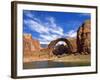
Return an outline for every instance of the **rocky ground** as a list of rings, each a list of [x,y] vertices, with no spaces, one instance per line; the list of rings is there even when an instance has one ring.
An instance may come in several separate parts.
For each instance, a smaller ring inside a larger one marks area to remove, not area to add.
[[[48,53],[48,50],[47,52],[43,53],[45,52],[38,52],[40,54],[41,53],[42,55],[41,56],[36,54],[36,52],[34,52],[34,55],[30,55],[24,56],[24,61],[23,59],[24,63],[27,62],[40,61],[50,60],[54,61],[63,62],[90,62],[90,56],[91,58],[90,54],[84,55],[86,54],[81,54],[83,55],[79,54],[76,55],[72,54],[68,55],[66,54],[58,56],[52,56],[52,57],[48,55],[44,55]]]
[[[86,55],[82,54],[76,54],[78,55],[70,54],[72,55],[67,55],[55,56],[49,57],[48,55],[44,55],[40,56],[39,55],[31,56],[24,57],[23,69],[27,69],[42,68],[46,68],[61,67],[71,67],[86,66],[90,66],[91,64],[91,58],[90,54]]]

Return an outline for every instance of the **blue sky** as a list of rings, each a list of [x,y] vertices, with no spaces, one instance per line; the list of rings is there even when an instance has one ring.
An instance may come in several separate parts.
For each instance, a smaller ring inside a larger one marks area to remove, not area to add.
[[[57,12],[45,11],[41,11],[27,10],[23,10],[23,33],[25,34],[27,33],[32,34],[32,38],[37,39],[39,40],[41,44],[45,44],[48,43],[53,40],[58,38],[65,37],[65,38],[72,37],[76,37],[76,32],[77,30],[82,24],[85,20],[91,19],[91,15],[88,13],[79,13],[63,12]]]

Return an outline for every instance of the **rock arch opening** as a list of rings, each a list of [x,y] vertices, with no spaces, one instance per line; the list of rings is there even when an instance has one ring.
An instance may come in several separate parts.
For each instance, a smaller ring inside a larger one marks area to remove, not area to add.
[[[61,55],[67,53],[65,54],[70,53],[72,53],[72,49],[73,49],[71,44],[70,41],[65,38],[58,38],[58,39],[51,41],[49,45],[48,44],[48,48],[49,48],[51,53],[55,55]],[[59,43],[61,44],[58,44]]]

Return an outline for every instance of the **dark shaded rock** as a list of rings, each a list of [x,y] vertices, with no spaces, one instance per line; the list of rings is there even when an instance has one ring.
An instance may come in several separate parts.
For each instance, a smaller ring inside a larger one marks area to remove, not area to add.
[[[60,55],[68,53],[69,51],[68,47],[62,44],[60,45],[55,46],[54,50],[52,51],[54,55]]]
[[[88,20],[84,22],[81,27],[80,26],[77,32],[77,51],[80,53],[90,53],[91,49],[90,51],[91,45],[91,24],[90,20]]]

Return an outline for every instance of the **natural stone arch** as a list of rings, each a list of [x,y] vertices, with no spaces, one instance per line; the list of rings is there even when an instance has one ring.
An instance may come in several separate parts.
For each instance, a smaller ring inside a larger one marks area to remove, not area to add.
[[[64,41],[67,45],[70,53],[73,52],[73,48],[69,40],[65,38],[58,38],[58,39],[51,41],[49,45],[48,46],[49,50],[50,48],[50,52],[52,55],[52,51],[57,43],[60,41]]]

